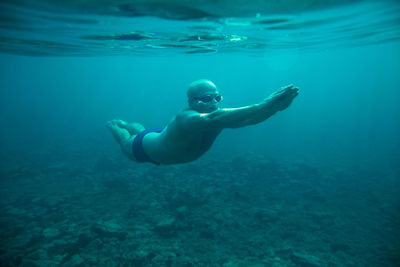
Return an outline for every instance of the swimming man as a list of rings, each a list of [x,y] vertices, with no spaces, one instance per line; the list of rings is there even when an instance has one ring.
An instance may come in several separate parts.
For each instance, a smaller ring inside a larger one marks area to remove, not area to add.
[[[140,123],[127,123],[121,120],[112,120],[106,123],[116,140],[120,145],[122,150],[127,157],[134,161],[141,162],[151,162],[155,164],[175,164],[189,162],[195,160],[208,151],[218,135],[226,128],[237,128],[257,124],[264,121],[279,111],[286,109],[292,102],[294,98],[298,95],[299,89],[292,85],[286,86],[281,88],[259,103],[243,107],[235,108],[219,108],[219,102],[223,99],[213,82],[206,80],[199,80],[190,84],[187,93],[189,107],[178,113],[164,128],[156,129],[145,129]]]

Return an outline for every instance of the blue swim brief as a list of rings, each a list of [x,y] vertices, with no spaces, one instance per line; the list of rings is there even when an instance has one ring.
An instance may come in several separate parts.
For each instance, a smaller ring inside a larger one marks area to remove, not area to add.
[[[162,132],[163,128],[149,128],[151,129],[146,129],[141,132],[137,134],[133,141],[132,150],[134,156],[138,162],[150,162],[158,165],[161,164],[151,159],[144,151],[142,142],[145,135],[152,132],[156,132],[158,133]]]

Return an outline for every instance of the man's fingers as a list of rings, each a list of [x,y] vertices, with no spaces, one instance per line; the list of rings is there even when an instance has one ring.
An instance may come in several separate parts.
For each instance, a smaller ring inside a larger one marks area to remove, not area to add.
[[[292,86],[289,87],[286,87],[284,91],[285,92],[290,93],[288,94],[296,93],[300,90],[296,87]]]
[[[298,90],[294,90],[291,94],[294,98],[295,97],[299,94],[299,90],[297,89]]]
[[[299,90],[300,89],[296,87],[292,87],[290,90],[291,94],[292,93],[298,94]]]
[[[292,85],[289,85],[282,87],[274,93],[272,95],[276,98],[278,99],[286,96],[293,97],[293,98],[297,96],[299,91],[299,88],[295,87],[291,84]]]

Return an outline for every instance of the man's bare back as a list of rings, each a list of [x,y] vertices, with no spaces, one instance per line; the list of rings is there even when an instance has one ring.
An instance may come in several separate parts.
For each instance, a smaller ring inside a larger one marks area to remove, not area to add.
[[[187,91],[189,107],[178,113],[167,125],[164,129],[146,129],[141,125],[137,123],[129,124],[119,120],[111,120],[107,124],[117,141],[121,146],[122,150],[130,159],[140,162],[152,162],[156,164],[173,164],[189,162],[195,160],[209,150],[216,138],[224,128],[237,128],[260,123],[276,113],[287,108],[298,94],[299,89],[291,85],[283,87],[259,103],[243,107],[226,109],[219,108],[219,103],[222,99],[215,85],[210,80],[201,80],[193,82]]]

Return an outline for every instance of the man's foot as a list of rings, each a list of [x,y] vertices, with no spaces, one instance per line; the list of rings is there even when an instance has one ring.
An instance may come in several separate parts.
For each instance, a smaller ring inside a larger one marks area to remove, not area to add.
[[[292,103],[293,99],[297,96],[299,92],[299,88],[292,86],[294,85],[289,85],[287,86],[281,87],[280,89],[270,95],[268,99],[276,111],[280,111],[285,109]]]
[[[122,120],[118,120],[114,119],[115,120],[111,120],[106,123],[106,127],[110,127],[109,128],[113,126],[117,126],[121,128],[125,128],[124,126],[128,125],[127,124],[126,122]]]

